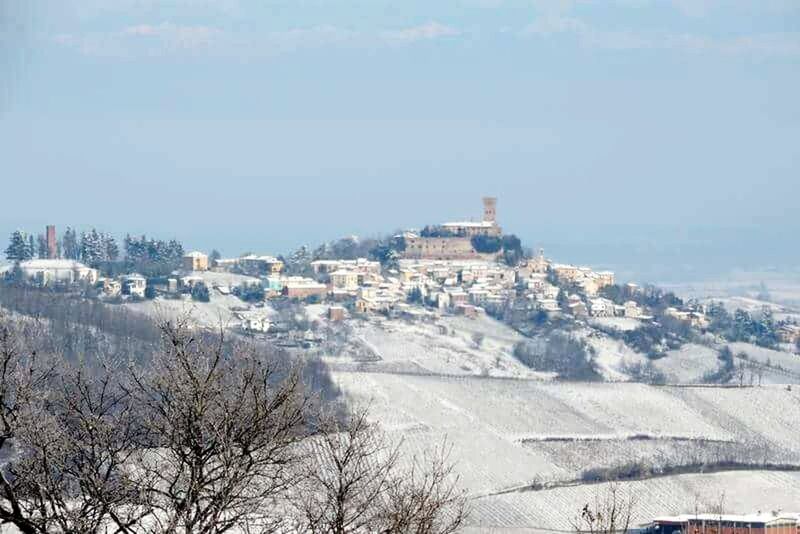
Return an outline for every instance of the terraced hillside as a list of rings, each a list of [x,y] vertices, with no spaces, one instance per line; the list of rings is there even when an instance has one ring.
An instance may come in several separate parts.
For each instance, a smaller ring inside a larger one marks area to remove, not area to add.
[[[516,527],[565,528],[565,521],[598,486],[583,482],[592,473],[641,463],[654,472],[719,464],[783,464],[800,466],[800,446],[795,435],[800,416],[800,392],[777,386],[743,388],[656,386],[628,383],[560,383],[517,378],[434,376],[383,373],[337,372],[333,378],[351,402],[371,404],[371,416],[399,439],[410,452],[423,450],[447,438],[453,445],[453,457],[463,485],[475,499],[475,527]],[[659,476],[652,474],[645,480],[625,483],[647,497],[648,507],[640,511],[643,517],[686,510],[694,504],[693,488],[703,486],[702,475]],[[800,484],[800,474],[788,472],[718,473],[711,478],[724,490],[727,477],[750,480],[775,494]],[[745,492],[739,498],[744,509],[778,504],[750,499]]]

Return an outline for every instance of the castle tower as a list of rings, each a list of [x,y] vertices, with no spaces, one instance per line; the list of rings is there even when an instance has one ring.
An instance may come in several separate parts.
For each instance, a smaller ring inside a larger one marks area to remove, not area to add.
[[[46,228],[46,239],[48,254],[48,259],[55,259],[57,256],[56,229],[54,225],[48,225]]]
[[[493,197],[484,197],[483,200],[484,211],[483,214],[483,221],[495,223],[496,221],[496,210],[497,198]]]

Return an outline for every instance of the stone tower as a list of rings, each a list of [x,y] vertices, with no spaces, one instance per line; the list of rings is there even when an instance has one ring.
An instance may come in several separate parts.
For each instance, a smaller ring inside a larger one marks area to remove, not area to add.
[[[496,221],[496,209],[497,199],[494,197],[483,197],[483,204],[484,208],[483,213],[483,221],[495,223]]]

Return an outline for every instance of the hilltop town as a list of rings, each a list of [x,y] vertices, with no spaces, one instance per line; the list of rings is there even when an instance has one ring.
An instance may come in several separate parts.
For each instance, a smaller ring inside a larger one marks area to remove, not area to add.
[[[51,225],[35,244],[33,235],[18,231],[12,236],[5,255],[14,264],[6,271],[6,282],[81,294],[107,304],[143,307],[143,303],[160,303],[163,308],[174,308],[179,302],[190,302],[201,315],[226,319],[226,325],[244,333],[264,335],[286,335],[288,326],[276,324],[274,309],[290,301],[312,307],[332,322],[380,317],[432,322],[446,316],[494,317],[529,337],[555,330],[567,330],[595,342],[594,352],[603,348],[596,341],[611,337],[649,358],[620,361],[607,374],[621,376],[622,366],[633,370],[658,361],[665,353],[706,337],[703,345],[752,341],[766,349],[797,350],[800,330],[793,315],[767,306],[753,314],[727,309],[717,302],[684,301],[657,288],[627,283],[618,285],[613,272],[557,262],[546,257],[544,251],[527,252],[514,234],[504,234],[497,220],[497,198],[486,197],[480,220],[441,223],[367,242],[351,237],[310,250],[304,247],[288,255],[247,254],[225,259],[215,252],[184,251],[180,242],[126,236],[123,257],[114,237],[92,230],[79,236],[70,227],[60,239]],[[725,354],[726,375],[730,380],[735,362]],[[298,334],[305,340],[320,338],[307,331]],[[705,366],[711,375],[716,361]]]
[[[728,514],[713,516],[727,524],[769,529],[797,525],[795,514],[752,512],[790,507],[800,496],[800,448],[792,437],[800,416],[796,384],[800,384],[800,312],[763,299],[745,310],[728,302],[688,300],[653,286],[620,281],[612,271],[571,264],[529,249],[499,225],[497,198],[484,198],[480,219],[427,225],[370,239],[351,237],[292,252],[224,257],[217,252],[185,251],[179,241],[127,236],[120,247],[108,233],[67,229],[59,236],[54,225],[38,236],[15,231],[5,252],[10,263],[0,286],[0,306],[15,313],[36,314],[53,321],[79,321],[49,303],[66,303],[86,316],[108,309],[148,318],[189,314],[201,326],[220,328],[315,363],[328,373],[333,396],[371,406],[371,416],[411,452],[450,439],[461,479],[474,504],[474,531],[531,528],[570,529],[571,504],[590,499],[596,481],[612,480],[653,497],[640,505],[634,520],[656,532],[711,528],[712,520],[691,510],[711,510],[723,493],[729,499]]]

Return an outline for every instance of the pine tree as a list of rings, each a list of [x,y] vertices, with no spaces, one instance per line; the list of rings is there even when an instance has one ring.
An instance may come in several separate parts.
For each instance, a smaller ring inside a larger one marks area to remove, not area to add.
[[[311,260],[311,256],[306,246],[304,245],[291,254],[286,263],[288,271],[293,274],[301,274],[307,271]]]
[[[81,251],[76,231],[68,226],[63,236],[63,254],[66,259],[76,260],[80,259]]]
[[[103,238],[106,260],[109,261],[117,261],[119,257],[119,248],[116,241],[114,237],[109,234],[104,234]]]
[[[5,251],[6,259],[16,261],[14,262],[27,261],[33,257],[33,249],[26,233],[18,230],[11,234],[10,241],[8,246]]]
[[[82,233],[81,238],[80,252],[81,260],[85,263],[95,266],[102,262],[109,260],[108,239],[106,235],[98,232],[96,229],[92,229],[89,233]]]
[[[45,259],[49,257],[49,249],[46,238],[43,234],[38,234],[37,238],[38,252],[38,257],[41,259]]]

